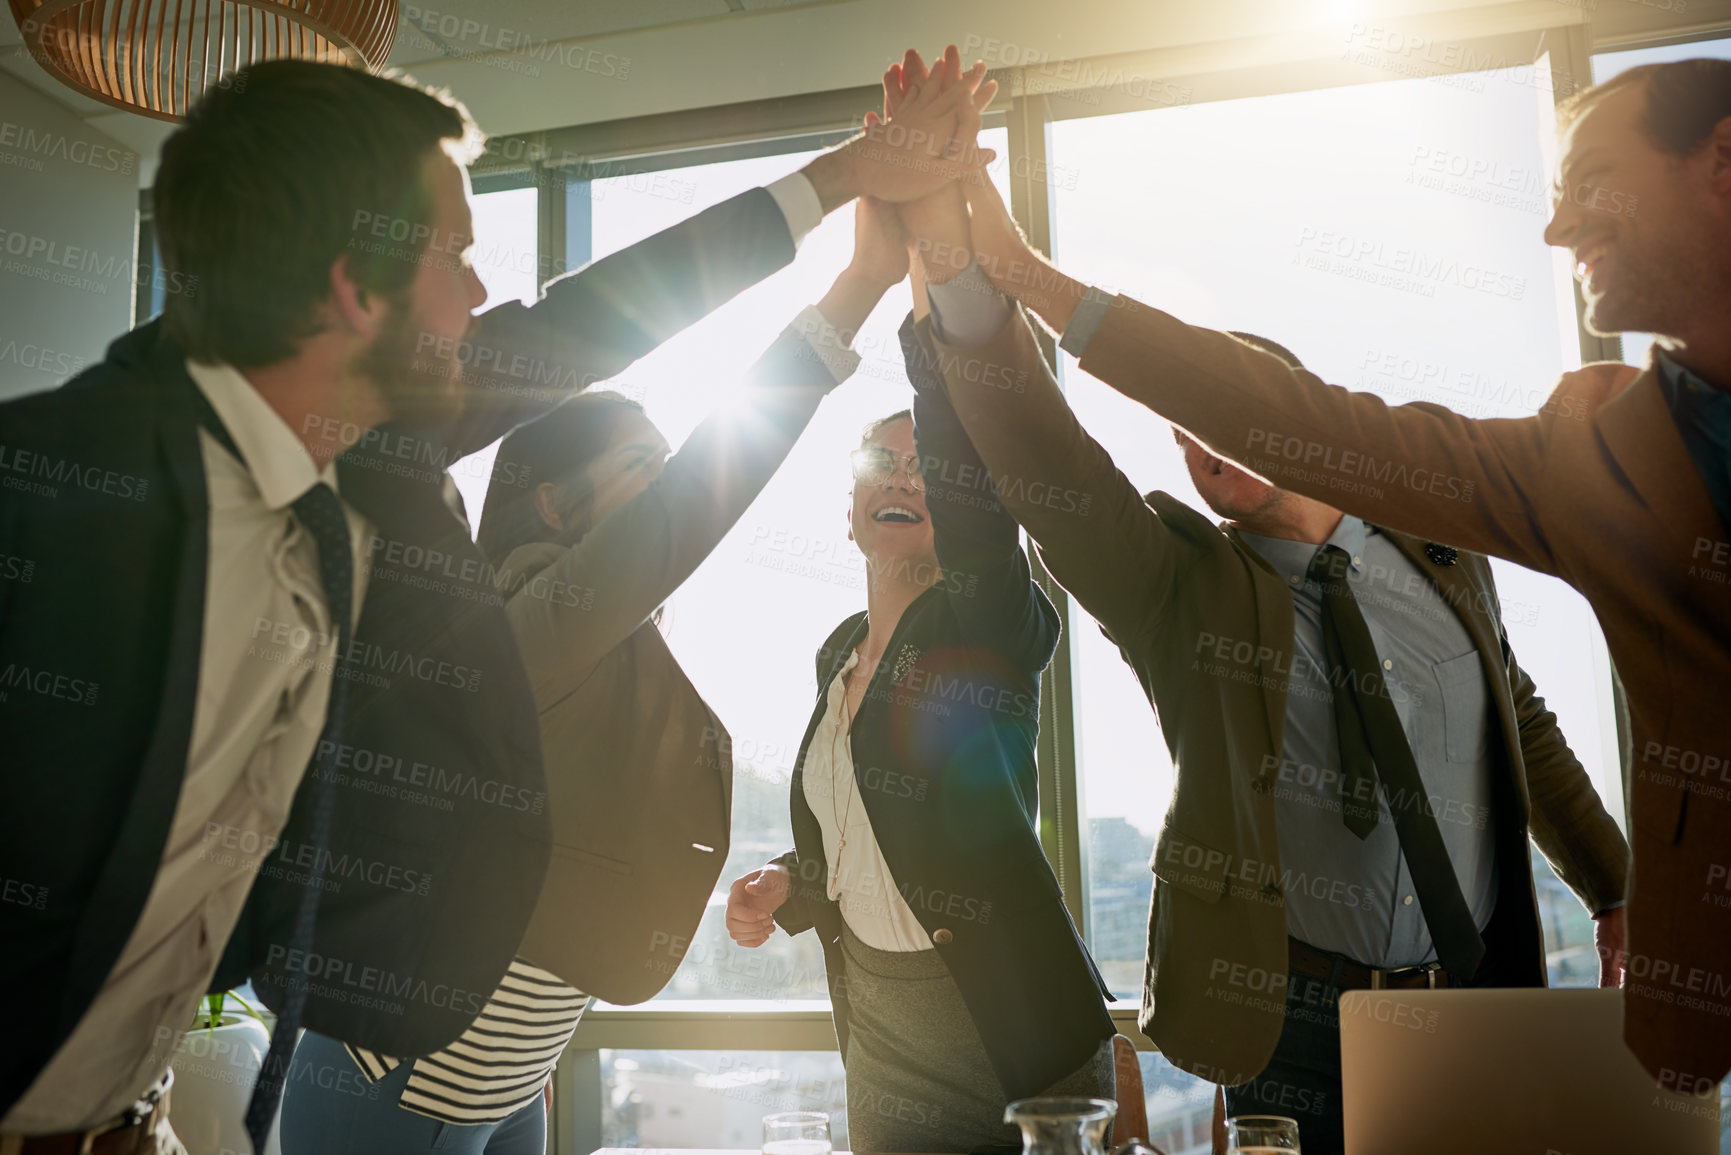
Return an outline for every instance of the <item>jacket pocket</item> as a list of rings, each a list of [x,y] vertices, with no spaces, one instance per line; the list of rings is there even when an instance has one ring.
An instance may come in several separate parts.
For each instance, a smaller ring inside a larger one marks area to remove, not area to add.
[[[1162,833],[1150,863],[1153,873],[1161,882],[1175,887],[1207,903],[1217,903],[1226,891],[1231,857],[1168,826]]]
[[[1483,759],[1488,751],[1489,695],[1479,652],[1475,650],[1435,665],[1434,671],[1441,689],[1446,757],[1449,763],[1471,763]]]
[[[555,843],[551,849],[554,857],[610,871],[622,875],[630,875],[635,871],[632,863],[574,847]]]

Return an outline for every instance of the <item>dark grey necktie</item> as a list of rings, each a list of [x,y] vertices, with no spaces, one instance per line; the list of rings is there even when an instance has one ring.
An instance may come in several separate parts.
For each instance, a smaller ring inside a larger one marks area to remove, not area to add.
[[[1398,714],[1387,691],[1382,666],[1365,619],[1345,576],[1351,558],[1338,546],[1324,545],[1313,558],[1307,575],[1323,588],[1322,628],[1332,688],[1343,775],[1343,820],[1362,839],[1374,828],[1376,812],[1375,780],[1380,777],[1382,791],[1393,815],[1397,834],[1439,961],[1453,975],[1470,980],[1486,950],[1456,876]],[[1366,804],[1370,815],[1369,826],[1364,823]]]
[[[311,978],[307,971],[317,908],[327,859],[334,802],[335,763],[340,749],[349,681],[347,665],[352,618],[353,564],[348,527],[340,500],[330,487],[319,482],[293,503],[293,513],[317,545],[321,583],[338,641],[326,717],[308,773],[315,776],[313,819],[309,841],[313,851],[309,876],[300,894],[287,957],[302,973],[290,975],[282,1006],[245,1117],[245,1127],[257,1155],[261,1155],[284,1089]]]

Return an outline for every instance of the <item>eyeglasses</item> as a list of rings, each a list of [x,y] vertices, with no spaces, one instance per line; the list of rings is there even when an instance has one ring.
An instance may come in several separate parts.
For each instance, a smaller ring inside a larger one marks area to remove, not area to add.
[[[880,486],[886,484],[897,471],[897,455],[887,448],[875,447],[866,447],[854,451],[849,455],[854,479],[869,486]],[[903,469],[913,490],[924,493],[925,488],[918,455],[909,455],[904,462]]]

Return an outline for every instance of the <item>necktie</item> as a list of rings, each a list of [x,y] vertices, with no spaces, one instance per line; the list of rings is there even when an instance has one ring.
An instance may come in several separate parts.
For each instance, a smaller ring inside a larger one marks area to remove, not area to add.
[[[314,849],[310,876],[299,896],[287,957],[298,962],[303,974],[291,977],[245,1117],[245,1127],[257,1155],[261,1155],[284,1088],[311,977],[304,973],[313,940],[315,917],[322,884],[334,806],[335,762],[343,728],[348,686],[347,667],[352,611],[353,563],[347,522],[339,498],[328,485],[316,484],[292,504],[293,513],[316,543],[321,583],[338,640],[326,718],[309,772],[315,776],[313,822],[309,841]]]
[[[1475,974],[1486,949],[1459,885],[1398,714],[1388,694],[1382,666],[1367,625],[1345,575],[1350,559],[1338,546],[1324,545],[1312,560],[1308,576],[1323,588],[1322,627],[1330,670],[1343,771],[1343,820],[1361,839],[1374,827],[1376,800],[1373,783],[1379,778],[1439,961],[1452,974],[1468,980]],[[1363,825],[1366,805],[1372,817],[1370,825]]]

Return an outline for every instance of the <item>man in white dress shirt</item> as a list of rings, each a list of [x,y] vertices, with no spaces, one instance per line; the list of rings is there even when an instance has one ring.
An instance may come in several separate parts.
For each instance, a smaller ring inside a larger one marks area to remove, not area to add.
[[[180,1150],[167,1123],[164,1074],[203,991],[272,968],[286,990],[301,982],[308,1024],[396,1054],[424,1053],[456,1037],[478,1009],[446,993],[375,1014],[354,996],[405,968],[404,990],[424,990],[441,950],[484,999],[517,946],[545,866],[545,819],[488,815],[481,832],[329,785],[355,736],[427,731],[499,779],[527,788],[542,783],[532,699],[499,611],[381,579],[368,562],[381,539],[472,550],[444,468],[587,383],[604,378],[792,258],[797,242],[830,210],[865,192],[892,201],[924,194],[957,170],[941,157],[951,137],[972,140],[974,76],[961,94],[931,94],[892,132],[864,134],[766,190],[753,190],[558,284],[533,308],[514,303],[475,318],[487,294],[463,254],[472,242],[466,170],[482,139],[462,106],[439,94],[335,66],[274,61],[206,98],[165,146],[155,194],[164,261],[191,289],[170,299],[165,317],[115,341],[106,360],[59,390],[0,406],[0,467],[23,477],[0,520],[0,553],[32,561],[31,580],[0,585],[0,747],[9,751],[0,804],[4,1001],[0,1003],[0,1152]],[[390,478],[375,426],[424,429],[433,467],[414,479]],[[427,856],[465,867],[466,877],[386,893]],[[482,655],[469,685],[431,687],[454,658]],[[438,937],[446,925],[493,928],[470,948]],[[326,716],[347,701],[346,726]]]

